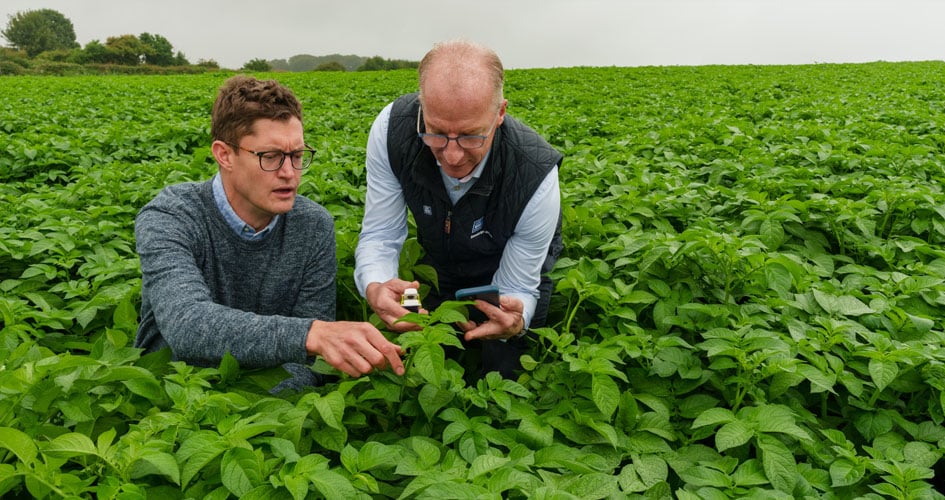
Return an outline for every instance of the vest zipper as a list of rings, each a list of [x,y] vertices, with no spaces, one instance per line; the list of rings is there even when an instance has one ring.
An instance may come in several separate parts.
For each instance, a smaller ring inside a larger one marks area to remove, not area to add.
[[[448,235],[450,234],[451,226],[451,219],[452,211],[451,208],[448,212],[444,222],[444,233]]]

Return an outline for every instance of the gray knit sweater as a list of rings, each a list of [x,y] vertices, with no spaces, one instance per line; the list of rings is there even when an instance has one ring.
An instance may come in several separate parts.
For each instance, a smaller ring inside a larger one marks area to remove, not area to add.
[[[302,196],[297,196],[292,210],[282,216],[273,231],[261,241],[244,241],[226,223],[214,201],[211,182],[185,183],[167,187],[138,213],[135,223],[136,246],[142,269],[142,305],[135,345],[151,352],[169,346],[175,359],[202,366],[216,366],[228,351],[246,368],[271,367],[287,363],[306,361],[305,339],[313,319],[334,321],[336,260],[333,219],[323,207]]]

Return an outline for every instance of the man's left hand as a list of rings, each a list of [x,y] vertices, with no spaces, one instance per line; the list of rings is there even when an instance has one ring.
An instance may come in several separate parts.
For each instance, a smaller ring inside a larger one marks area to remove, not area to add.
[[[465,332],[464,337],[467,341],[478,339],[489,340],[509,338],[519,335],[525,328],[523,314],[524,304],[520,300],[513,297],[500,296],[500,308],[482,300],[475,300],[475,307],[485,314],[488,320],[478,325],[472,321],[458,324],[460,328]]]

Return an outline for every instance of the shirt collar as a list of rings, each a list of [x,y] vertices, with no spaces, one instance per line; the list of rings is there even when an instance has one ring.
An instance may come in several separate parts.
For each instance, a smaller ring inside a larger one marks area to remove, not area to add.
[[[230,228],[240,237],[245,240],[254,241],[263,239],[270,233],[277,223],[279,219],[279,214],[275,215],[270,223],[258,233],[254,228],[241,219],[234,211],[227,198],[219,173],[217,173],[212,180],[213,195],[218,209]]]
[[[480,177],[491,153],[491,149],[483,158],[477,166],[468,174],[462,178],[458,179],[451,177],[444,173],[442,169],[439,169],[441,176],[448,191],[452,188],[468,187],[475,183]],[[437,163],[438,167],[440,166],[438,161]]]

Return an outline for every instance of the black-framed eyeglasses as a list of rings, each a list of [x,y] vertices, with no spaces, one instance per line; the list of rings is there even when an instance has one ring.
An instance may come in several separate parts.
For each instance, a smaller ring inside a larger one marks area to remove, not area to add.
[[[255,151],[233,144],[237,148],[258,156],[260,168],[264,171],[270,172],[280,170],[285,162],[286,158],[290,158],[290,165],[297,170],[303,170],[311,165],[315,154],[315,150],[308,146],[305,148],[287,152],[278,150],[262,151]]]
[[[486,139],[492,134],[498,121],[499,115],[498,112],[492,126],[485,135],[461,135],[452,137],[442,134],[436,134],[420,132],[420,125],[422,108],[418,106],[417,124],[416,124],[418,136],[424,144],[433,149],[442,149],[447,147],[450,141],[455,141],[462,149],[476,149],[482,147],[485,143]]]

